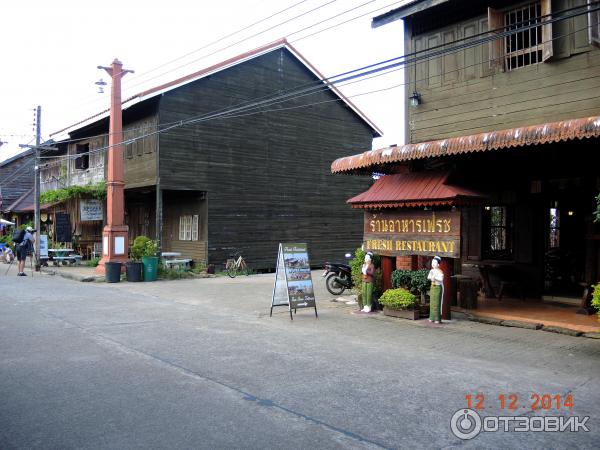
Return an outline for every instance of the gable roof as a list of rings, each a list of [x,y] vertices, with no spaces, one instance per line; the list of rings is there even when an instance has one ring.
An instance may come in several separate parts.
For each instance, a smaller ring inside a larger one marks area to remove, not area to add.
[[[33,149],[29,148],[29,149],[23,151],[15,155],[0,162],[0,167],[6,166],[7,165],[21,158],[32,155],[33,153]]]
[[[242,63],[253,59],[278,49],[285,48],[314,75],[320,80],[325,80],[324,76],[305,58],[284,38],[283,38],[266,45],[228,59],[188,75],[150,89],[145,90],[122,101],[123,110],[149,99],[170,91],[189,83],[217,73]],[[366,115],[333,85],[329,85],[330,89],[372,130],[374,137],[381,137],[383,133]],[[71,132],[109,116],[110,109],[106,109],[101,112],[49,135],[53,136]]]
[[[449,182],[450,173],[438,171],[426,171],[401,174],[385,175],[380,178],[366,191],[346,201],[354,208],[364,208],[368,209],[379,208],[388,208],[411,207],[445,205],[452,205],[485,198],[483,194],[470,189],[454,185]]]

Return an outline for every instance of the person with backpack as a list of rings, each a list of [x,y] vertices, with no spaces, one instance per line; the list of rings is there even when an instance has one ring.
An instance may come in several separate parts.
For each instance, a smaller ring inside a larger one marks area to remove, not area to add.
[[[13,236],[13,241],[15,245],[16,254],[18,262],[18,272],[17,276],[26,276],[25,267],[26,259],[28,255],[32,254],[33,250],[33,245],[35,241],[32,234],[34,231],[32,227],[28,226],[25,230],[16,230]]]

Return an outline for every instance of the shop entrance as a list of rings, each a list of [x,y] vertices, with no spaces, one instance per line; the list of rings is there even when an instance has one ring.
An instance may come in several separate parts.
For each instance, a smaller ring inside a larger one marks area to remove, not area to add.
[[[571,199],[564,198],[550,201],[545,211],[546,219],[544,265],[544,293],[550,296],[581,297],[583,283],[585,279],[585,260],[586,228],[584,219],[586,212],[573,195]]]

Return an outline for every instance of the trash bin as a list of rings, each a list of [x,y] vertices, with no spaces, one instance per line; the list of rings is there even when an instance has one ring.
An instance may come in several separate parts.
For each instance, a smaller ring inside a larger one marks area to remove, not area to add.
[[[111,283],[115,283],[120,281],[121,273],[121,262],[105,262],[105,276],[106,282]]]
[[[158,257],[152,256],[142,256],[143,269],[144,281],[154,281],[157,279],[158,271]]]
[[[143,263],[134,261],[130,261],[125,264],[126,274],[126,278],[128,282],[142,282],[142,277]]]

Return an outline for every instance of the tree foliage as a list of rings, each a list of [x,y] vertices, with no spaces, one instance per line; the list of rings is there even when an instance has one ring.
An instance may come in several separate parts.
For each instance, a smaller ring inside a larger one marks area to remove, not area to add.
[[[86,197],[87,198],[93,198],[102,200],[106,198],[106,184],[103,180],[102,182],[82,186],[76,185],[54,190],[47,191],[40,194],[40,203],[44,204],[47,203],[62,202],[70,199]]]

